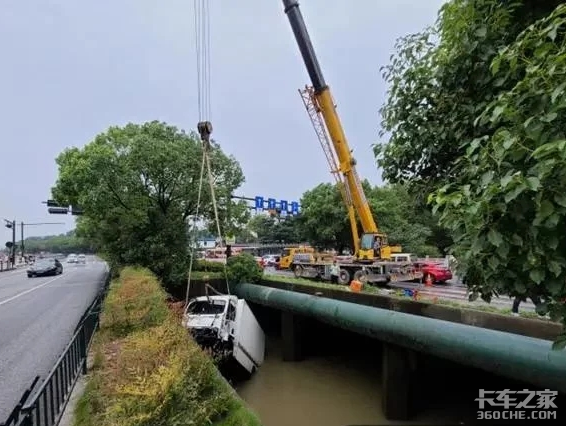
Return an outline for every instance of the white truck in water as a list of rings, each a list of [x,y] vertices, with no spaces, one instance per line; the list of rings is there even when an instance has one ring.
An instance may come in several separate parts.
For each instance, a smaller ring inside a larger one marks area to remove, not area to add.
[[[203,348],[212,350],[213,354],[220,357],[223,362],[234,361],[250,375],[261,366],[264,360],[265,348],[265,336],[263,331],[245,300],[229,295],[215,295],[213,296],[203,296],[192,299],[185,308],[182,323],[192,334],[196,342]]]

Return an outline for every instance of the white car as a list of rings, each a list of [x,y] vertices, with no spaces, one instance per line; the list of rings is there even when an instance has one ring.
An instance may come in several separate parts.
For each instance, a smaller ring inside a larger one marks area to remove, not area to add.
[[[77,263],[78,260],[76,255],[74,254],[69,254],[67,258],[67,263]]]
[[[86,264],[86,256],[83,254],[79,254],[77,258],[77,263],[82,264]]]

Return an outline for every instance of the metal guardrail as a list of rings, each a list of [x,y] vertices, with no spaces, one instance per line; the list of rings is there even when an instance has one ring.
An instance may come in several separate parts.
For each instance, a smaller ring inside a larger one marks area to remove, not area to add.
[[[67,405],[74,387],[80,376],[87,373],[87,355],[95,333],[98,328],[100,309],[106,295],[110,279],[109,273],[103,287],[93,302],[85,312],[75,330],[73,337],[47,376],[36,391],[32,391],[39,379],[39,375],[24,394],[6,421],[0,424],[0,426],[57,426]]]

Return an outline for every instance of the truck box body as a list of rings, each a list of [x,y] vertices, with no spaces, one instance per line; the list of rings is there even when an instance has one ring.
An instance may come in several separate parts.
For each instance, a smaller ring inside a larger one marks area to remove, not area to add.
[[[244,299],[238,299],[236,313],[234,333],[233,357],[250,373],[259,368],[264,361],[265,347],[265,336],[261,327]]]

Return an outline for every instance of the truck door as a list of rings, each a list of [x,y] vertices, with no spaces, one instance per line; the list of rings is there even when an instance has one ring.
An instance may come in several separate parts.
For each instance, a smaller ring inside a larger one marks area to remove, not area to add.
[[[236,307],[235,303],[232,301],[230,301],[229,304],[226,317],[226,322],[228,334],[233,337],[234,337],[235,329]]]

